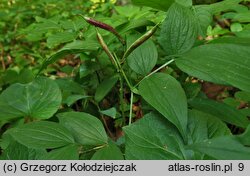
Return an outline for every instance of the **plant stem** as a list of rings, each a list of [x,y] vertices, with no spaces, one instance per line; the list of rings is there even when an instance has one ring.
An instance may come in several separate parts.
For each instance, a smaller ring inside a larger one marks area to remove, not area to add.
[[[5,70],[6,68],[6,66],[4,60],[4,50],[1,44],[0,47],[1,45],[0,49],[1,47],[2,49],[1,53],[0,58],[2,65],[2,69]]]
[[[132,92],[134,89],[132,85],[129,81],[123,69],[122,68],[122,67],[116,55],[117,54],[114,54],[114,58],[117,64],[118,68],[120,72],[124,78],[129,87]]]
[[[163,68],[175,61],[176,60],[172,59],[170,60],[155,70],[146,76],[133,87],[136,87],[145,79],[149,77]]]
[[[129,120],[129,127],[131,125],[132,119],[133,103],[133,92],[131,91],[130,103],[130,107]]]
[[[124,96],[124,94],[123,87],[124,89],[123,84],[123,80],[121,76],[119,77],[120,83],[120,87],[119,91],[120,95],[120,109],[122,113],[122,117],[125,122],[124,104],[124,100],[123,102]]]

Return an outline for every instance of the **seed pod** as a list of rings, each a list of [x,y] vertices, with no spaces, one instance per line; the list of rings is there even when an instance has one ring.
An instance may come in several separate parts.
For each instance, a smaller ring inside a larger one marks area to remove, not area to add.
[[[138,47],[141,45],[151,37],[156,31],[159,25],[158,23],[157,25],[155,25],[152,29],[147,32],[133,43],[127,50],[124,54],[122,60],[122,64],[125,61],[126,57],[130,56],[128,55],[130,54]]]
[[[110,59],[113,65],[116,65],[114,57],[110,51],[108,47],[104,41],[103,38],[100,33],[96,30],[98,42],[99,42],[103,49]]]
[[[87,23],[88,22],[90,24],[96,26],[94,27],[98,27],[111,32],[113,33],[115,30],[112,26],[109,25],[93,19],[88,17],[83,17]]]
[[[101,28],[110,32],[114,34],[119,40],[123,45],[125,45],[125,41],[119,33],[111,26],[107,24],[96,20],[88,17],[85,17],[81,15],[79,16],[83,17],[85,21],[92,25],[96,27]]]

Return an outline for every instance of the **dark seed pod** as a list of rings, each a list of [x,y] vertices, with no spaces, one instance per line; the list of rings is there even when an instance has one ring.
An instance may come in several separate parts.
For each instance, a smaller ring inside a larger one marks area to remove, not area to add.
[[[115,29],[111,26],[107,24],[101,22],[88,17],[83,17],[87,23],[88,22],[90,24],[96,26],[94,27],[98,27],[111,32],[114,33],[115,31]]]
[[[85,16],[79,15],[84,18],[85,21],[94,26],[108,31],[114,34],[119,40],[123,45],[125,45],[125,41],[119,33],[111,26],[107,24],[96,20],[88,17],[83,17]]]

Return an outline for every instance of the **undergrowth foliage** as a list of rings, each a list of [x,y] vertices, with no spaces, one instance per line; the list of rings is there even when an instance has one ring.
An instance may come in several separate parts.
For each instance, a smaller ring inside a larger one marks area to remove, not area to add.
[[[10,1],[4,0],[0,7],[0,45],[1,49],[0,90],[0,135],[1,159],[111,159],[116,160],[129,159],[164,159],[168,160],[199,159],[250,159],[250,124],[249,120],[250,82],[250,13],[248,0],[226,0],[209,4],[205,4],[200,1],[182,0],[132,0],[132,4],[125,1],[85,2],[79,1],[69,1],[39,0],[35,2],[16,0]]]

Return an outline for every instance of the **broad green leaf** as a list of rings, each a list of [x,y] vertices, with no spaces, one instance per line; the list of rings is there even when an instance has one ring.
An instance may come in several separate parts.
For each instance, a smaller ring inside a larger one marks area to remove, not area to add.
[[[30,123],[11,129],[8,131],[12,137],[20,143],[30,148],[41,148],[48,149],[60,147],[70,144],[74,143],[74,141],[73,137],[69,131],[65,128],[57,123],[53,122],[45,121],[41,121],[37,122],[34,122]]]
[[[249,40],[250,36],[250,30],[249,29],[245,29],[239,32],[235,32],[235,35],[238,37],[244,38],[248,38]]]
[[[109,142],[109,144],[103,148],[98,150],[99,151],[96,151],[94,155],[93,155],[91,159],[94,160],[124,160],[124,159],[123,155],[118,146],[113,142]]]
[[[156,64],[158,58],[158,54],[157,49],[154,43],[149,39],[144,43],[133,51],[127,58],[127,62],[130,68],[137,73],[145,76],[146,75],[153,69]],[[128,42],[131,43],[133,42]]]
[[[189,111],[188,116],[188,128],[189,144],[198,143],[198,142],[202,142],[205,140],[217,137],[226,135],[230,135],[231,133],[226,124],[221,121],[215,117],[197,110],[194,109]],[[194,152],[190,157],[190,159],[204,159],[204,154],[202,154],[198,152]]]
[[[183,90],[184,89],[188,100],[195,98],[200,92],[201,90],[201,84],[197,82],[195,83],[190,82],[186,82],[183,86]]]
[[[193,11],[189,8],[183,6],[176,3],[174,3],[170,8],[168,11],[167,16],[165,20],[162,25],[161,33],[160,34],[159,41],[164,50],[166,51],[168,55],[179,54],[188,51],[193,45],[196,40],[197,36],[198,29],[197,24],[197,19],[195,16]]]
[[[232,25],[231,23],[230,30],[233,32],[239,32],[243,30],[242,25],[239,23],[233,23]]]
[[[41,159],[44,160],[77,160],[79,159],[78,152],[78,146],[73,144],[72,145],[68,145],[64,147],[56,149],[53,150],[44,155]]]
[[[68,105],[69,106],[73,105],[76,101],[83,99],[89,98],[90,96],[79,95],[75,94],[76,95],[70,95],[62,102]]]
[[[73,20],[72,19],[68,21],[62,20],[64,21],[60,21],[60,24],[63,26],[61,27],[67,30],[72,30],[77,32],[78,31],[84,27],[86,27],[86,23],[83,21],[81,17],[80,17],[78,18],[77,18]]]
[[[99,43],[96,41],[91,40],[79,41],[77,40],[73,42],[66,45],[60,50],[56,53],[54,54],[50,57],[44,60],[44,61],[39,71],[40,72],[48,66],[48,65],[53,63],[65,56],[71,54],[77,54],[83,52],[90,51],[94,51],[98,49],[99,47]]]
[[[55,81],[58,85],[64,94],[66,91],[66,93],[70,93],[75,94],[85,95],[85,91],[83,86],[76,82],[72,79],[62,78],[64,79],[56,79]]]
[[[142,0],[132,0],[133,4],[140,6],[146,6],[154,8],[165,11],[169,10],[168,9],[171,5],[171,4],[175,2],[175,0],[146,0],[148,1]]]
[[[174,160],[183,159],[182,148],[183,147],[182,140],[176,128],[165,119],[158,114],[151,113],[146,115],[141,119],[134,123],[130,126],[123,127],[125,134],[125,141],[126,139],[125,148],[125,156],[127,160],[164,160],[162,159]]]
[[[135,6],[131,4],[132,5],[128,4],[125,6],[114,6],[114,7],[116,11],[120,16],[125,17],[129,19],[131,19],[135,17],[136,15],[140,15],[140,13],[143,13],[145,8],[146,7],[140,8],[142,7]]]
[[[204,37],[206,37],[207,31],[208,26],[212,23],[213,19],[213,17],[211,13],[208,8],[206,8],[202,6],[195,6],[195,15],[197,19],[198,25],[198,34]]]
[[[239,126],[239,127],[246,128],[250,123],[246,116],[239,111],[240,110],[235,109],[228,105],[223,103],[217,102],[213,100],[209,99],[196,98],[188,102],[194,108],[212,115],[228,123]]]
[[[109,78],[105,80],[100,84],[99,85],[97,88],[95,95],[95,100],[98,102],[100,102],[111,90],[115,85],[118,80],[119,77],[116,75],[114,76]]]
[[[250,47],[238,45],[230,44],[210,44],[208,45],[204,45],[196,47],[181,56],[180,58],[176,59],[176,63],[179,68],[183,71],[189,74],[189,75],[197,77],[206,81],[208,81],[223,84],[228,84],[246,91],[249,92],[250,90],[250,57],[249,59],[250,51]]]
[[[248,126],[244,133],[235,137],[244,145],[250,146],[250,125],[248,125]]]
[[[82,112],[64,112],[66,113],[61,113],[57,115],[61,124],[67,128],[73,135],[77,143],[85,145],[101,145],[107,143],[107,136],[104,128],[101,122],[98,118],[86,113]]]
[[[250,46],[250,39],[248,38],[235,37],[231,36],[227,36],[223,37],[220,37],[215,39],[211,41],[210,42],[210,43],[214,44],[218,43],[216,44],[235,44],[245,46]]]
[[[32,149],[25,146],[15,141],[14,141],[10,143],[8,147],[4,150],[2,155],[1,156],[1,160],[34,160],[39,159],[48,152],[45,151],[47,150],[41,149]]]
[[[249,102],[250,102],[250,92],[238,91],[240,92],[236,92],[234,96],[236,96],[234,97],[242,101]]]
[[[18,71],[14,68],[10,68],[6,70],[2,73],[2,74],[0,78],[0,85],[8,84],[19,83],[25,84],[30,82],[34,80],[34,75],[31,69],[25,68],[21,70],[20,70],[19,74]]]
[[[194,143],[202,142],[204,140],[205,140],[221,136],[230,135],[231,133],[227,125],[220,120],[216,118],[216,117],[206,113],[192,109],[194,110],[190,110],[188,114],[189,115],[188,126],[189,133],[191,136],[192,141],[189,142]]]
[[[61,103],[61,93],[57,85],[54,81],[47,78],[40,77],[36,79],[32,82],[27,84],[23,84],[17,83],[12,85],[2,92],[0,96],[0,120],[7,120],[20,117],[29,117],[39,119],[46,119],[51,117],[58,109]]]
[[[193,3],[192,0],[175,0],[176,3],[177,1],[177,3],[186,7],[191,7]]]
[[[39,35],[44,34],[50,31],[57,31],[61,29],[61,27],[58,23],[58,19],[55,19],[52,18],[48,19],[42,19],[42,22],[38,23],[33,23],[32,25],[28,26],[26,30],[28,40],[30,37],[30,35],[35,35],[33,34]]]
[[[122,24],[117,27],[116,28],[117,31],[121,34],[123,34],[130,30],[145,26],[155,26],[155,23],[152,22],[146,19],[131,19],[131,20]]]
[[[241,9],[242,6],[238,4],[243,0],[225,0],[220,2],[214,3],[212,4],[208,6],[208,7],[214,15],[215,14],[216,14],[220,12],[232,10],[238,11],[236,10]]]
[[[157,73],[145,79],[140,83],[139,88],[139,92],[142,97],[159,112],[166,118],[176,126],[184,138],[184,140],[186,140],[187,118],[187,100],[184,91],[181,86],[179,82],[169,75],[161,73]]]
[[[100,113],[104,114],[105,115],[113,118],[114,120],[116,117],[117,112],[115,107],[112,107],[112,108],[100,111]]]
[[[188,146],[189,149],[195,150],[208,155],[216,159],[221,160],[249,160],[250,158],[250,147],[246,147],[241,144],[237,139],[232,136],[222,136],[220,137],[219,137],[203,141],[203,142],[193,144],[193,145]]]
[[[47,42],[48,47],[50,47],[51,48],[63,43],[69,42],[74,40],[77,36],[77,34],[72,32],[70,32],[64,31],[66,32],[57,33],[52,35],[48,37]]]
[[[235,21],[243,23],[249,23],[250,21],[250,11],[248,11],[246,12],[238,13],[234,16],[232,20]]]

